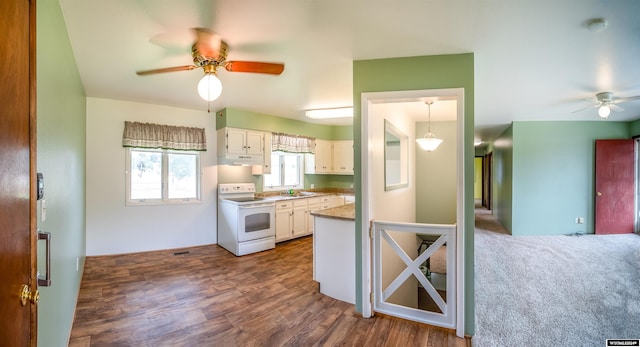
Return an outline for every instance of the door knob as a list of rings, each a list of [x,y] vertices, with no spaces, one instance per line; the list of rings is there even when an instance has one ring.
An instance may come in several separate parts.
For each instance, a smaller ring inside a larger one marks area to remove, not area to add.
[[[602,196],[602,193],[601,192],[597,192],[596,195],[596,196],[600,197],[598,196]]]
[[[28,285],[24,284],[22,287],[21,293],[20,294],[20,298],[22,306],[25,306],[27,303],[29,300],[32,304],[37,305],[39,300],[39,291],[36,289],[35,291],[31,291],[30,287]]]

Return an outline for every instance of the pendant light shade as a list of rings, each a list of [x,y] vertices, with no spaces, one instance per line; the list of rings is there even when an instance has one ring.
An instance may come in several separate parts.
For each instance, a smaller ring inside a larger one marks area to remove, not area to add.
[[[212,101],[217,99],[221,94],[222,90],[222,86],[221,82],[214,73],[205,73],[204,77],[200,81],[197,88],[199,93],[200,97],[206,101]]]
[[[444,141],[436,137],[436,135],[431,132],[430,121],[430,107],[433,101],[429,101],[424,103],[426,103],[428,107],[428,132],[421,138],[416,139],[416,141],[421,148],[429,152],[433,151]]]
[[[431,152],[429,151],[433,151],[444,141],[441,139],[436,138],[433,133],[428,133],[422,138],[416,139],[417,142],[422,149]]]

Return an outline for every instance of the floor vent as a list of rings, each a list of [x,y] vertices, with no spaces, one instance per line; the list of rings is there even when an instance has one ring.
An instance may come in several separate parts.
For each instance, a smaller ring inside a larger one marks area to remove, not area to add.
[[[187,254],[191,253],[188,251],[178,251],[180,252],[176,252],[172,253],[174,254],[174,256]]]

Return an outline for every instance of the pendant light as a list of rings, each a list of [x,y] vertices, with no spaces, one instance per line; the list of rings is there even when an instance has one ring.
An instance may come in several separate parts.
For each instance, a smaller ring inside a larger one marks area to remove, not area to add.
[[[430,107],[433,103],[433,101],[428,101],[424,103],[428,105],[428,130],[424,137],[416,139],[416,141],[423,150],[430,152],[435,150],[443,141],[442,139],[436,138],[435,134],[431,133],[430,120]]]

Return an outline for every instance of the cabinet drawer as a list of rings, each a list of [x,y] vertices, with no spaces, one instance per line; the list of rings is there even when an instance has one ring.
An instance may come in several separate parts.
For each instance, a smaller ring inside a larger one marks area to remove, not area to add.
[[[319,210],[321,209],[321,205],[318,203],[314,204],[309,204],[308,209],[310,212],[314,212]]]
[[[297,199],[293,200],[293,206],[296,207],[307,206],[307,199]]]
[[[315,198],[310,198],[306,199],[309,205],[318,204],[320,203],[320,197],[313,197]]]
[[[276,209],[289,209],[293,207],[292,201],[278,201],[280,202],[276,202]]]
[[[320,197],[320,202],[322,203],[326,203],[330,201],[332,197],[331,195],[326,195],[328,196],[324,196]]]

